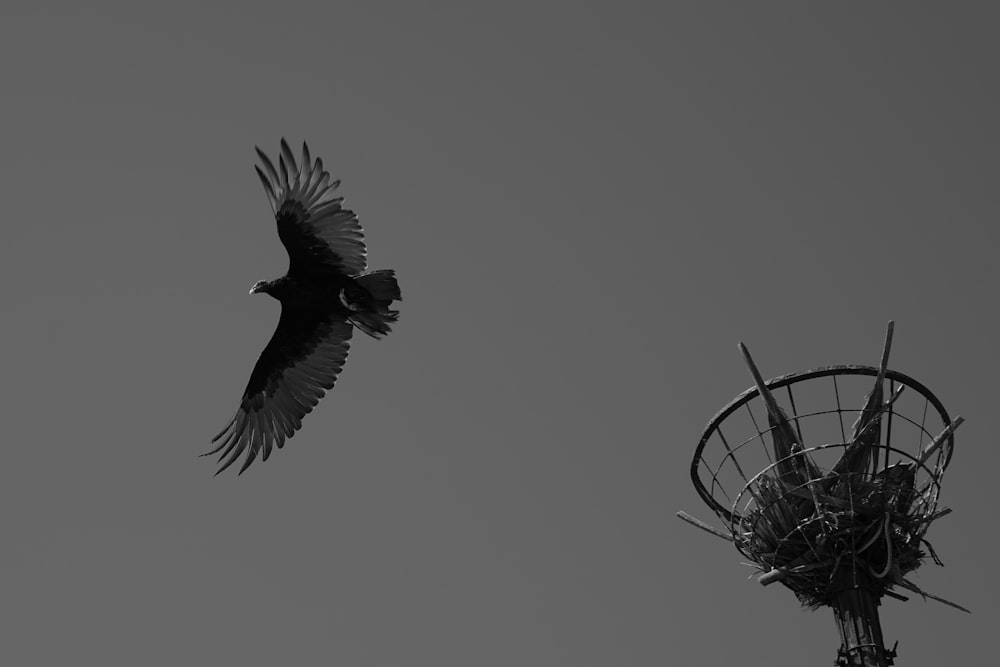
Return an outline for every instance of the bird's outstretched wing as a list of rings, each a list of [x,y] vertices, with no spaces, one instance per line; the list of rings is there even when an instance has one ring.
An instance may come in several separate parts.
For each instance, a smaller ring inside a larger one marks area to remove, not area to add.
[[[266,462],[275,445],[279,448],[300,428],[302,419],[334,385],[347,357],[353,326],[341,315],[296,308],[284,304],[278,325],[271,339],[257,361],[238,409],[228,424],[213,440],[219,446],[204,455],[220,453],[219,462],[225,461],[216,474],[228,468],[243,452],[247,452],[240,474],[253,462],[261,451]]]
[[[290,259],[289,275],[309,271],[320,266],[333,267],[352,277],[362,273],[367,269],[366,247],[362,228],[355,213],[342,207],[343,198],[332,196],[340,184],[340,180],[332,180],[319,157],[312,161],[307,145],[303,143],[301,164],[298,164],[287,142],[282,138],[277,170],[272,161],[260,148],[255,148],[262,165],[255,168],[275,213],[279,236],[286,248]]]

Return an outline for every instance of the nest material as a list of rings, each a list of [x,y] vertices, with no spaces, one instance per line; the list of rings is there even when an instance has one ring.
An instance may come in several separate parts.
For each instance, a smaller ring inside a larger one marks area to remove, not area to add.
[[[778,571],[783,584],[792,590],[803,604],[812,608],[831,604],[836,593],[846,585],[861,586],[881,596],[897,585],[905,585],[904,575],[917,568],[932,551],[925,552],[922,548],[927,527],[940,514],[926,511],[929,506],[915,488],[916,463],[900,463],[881,470],[873,475],[851,472],[814,478],[800,484],[786,478],[766,474],[759,476],[751,488],[756,505],[743,518],[735,535],[736,545],[766,572]]]
[[[930,479],[921,489],[916,488],[917,468],[923,466],[963,420],[957,417],[916,459],[879,467],[879,460],[888,461],[889,443],[881,443],[882,417],[898,398],[903,388],[884,401],[883,386],[893,328],[890,322],[879,372],[839,460],[830,472],[824,474],[813,461],[788,418],[766,386],[745,347],[741,347],[768,412],[775,462],[744,487],[753,499],[752,507],[733,523],[733,539],[739,549],[764,569],[763,584],[779,579],[810,609],[834,604],[834,598],[846,588],[862,588],[879,597],[885,594],[903,597],[890,591],[896,585],[927,595],[904,577],[921,565],[929,553],[936,563],[941,564],[924,537],[930,522],[948,512],[935,510],[941,470],[931,472]],[[929,596],[956,607],[950,602]]]

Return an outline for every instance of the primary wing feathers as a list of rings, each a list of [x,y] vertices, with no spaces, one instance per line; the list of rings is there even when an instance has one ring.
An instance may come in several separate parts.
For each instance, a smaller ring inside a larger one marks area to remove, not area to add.
[[[264,174],[260,167],[255,166],[255,170],[259,177],[269,199],[270,204],[273,210],[276,210],[275,203],[276,205],[276,195],[269,179]]]
[[[266,461],[274,446],[280,448],[301,426],[302,419],[334,385],[347,357],[353,326],[340,315],[300,309],[284,305],[277,328],[255,365],[239,408],[226,426],[213,440],[217,447],[205,455],[220,454],[219,461],[222,465],[216,475],[229,467],[245,452],[246,456],[240,474],[262,453]]]
[[[310,166],[311,156],[307,146],[303,144],[301,164],[297,163],[295,157],[286,141],[282,138],[277,170],[274,164],[260,148],[255,148],[263,169],[257,167],[257,172],[275,209],[279,235],[288,252],[290,260],[289,274],[310,271],[318,265],[337,268],[348,276],[358,276],[367,269],[366,247],[362,228],[355,213],[342,207],[343,199],[333,194],[340,184],[340,180],[332,180],[319,158]]]
[[[279,181],[277,173],[270,159],[260,148],[255,146],[255,150],[263,165],[267,173],[267,175],[271,183],[277,184]]]
[[[287,166],[289,172],[295,173],[295,183],[290,185],[296,186],[298,185],[299,177],[299,168],[289,146],[286,141],[282,140],[281,143],[281,152],[280,161]]]
[[[312,163],[310,153],[307,144],[303,141],[303,146],[301,162],[301,167],[302,171],[301,175],[303,183],[307,183],[310,181],[312,168]]]

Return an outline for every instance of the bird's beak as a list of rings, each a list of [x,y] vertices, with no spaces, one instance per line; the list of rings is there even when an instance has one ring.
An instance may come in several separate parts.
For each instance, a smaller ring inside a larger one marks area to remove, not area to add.
[[[256,285],[252,286],[248,293],[251,295],[256,294],[259,290],[259,289],[258,285],[254,284]]]

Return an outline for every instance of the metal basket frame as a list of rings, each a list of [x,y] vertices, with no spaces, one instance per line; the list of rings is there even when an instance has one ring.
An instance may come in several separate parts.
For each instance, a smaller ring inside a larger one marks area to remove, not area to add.
[[[744,473],[736,457],[738,451],[752,442],[761,438],[772,429],[767,426],[761,429],[751,411],[749,412],[758,433],[732,447],[719,429],[728,417],[761,395],[757,387],[751,387],[741,393],[715,415],[705,428],[694,453],[690,471],[692,481],[700,497],[733,530],[744,518],[737,506],[751,484],[778,463],[770,459],[770,465],[750,476]],[[842,407],[836,381],[837,376],[869,376],[876,379],[881,369],[865,365],[832,365],[801,372],[791,373],[766,381],[765,386],[774,393],[783,388],[793,409],[788,420],[798,428],[798,419],[823,414],[839,414],[853,413],[857,410]],[[951,424],[951,418],[940,400],[924,385],[908,375],[887,369],[884,378],[890,382],[890,393],[897,384],[918,393],[925,401],[923,423],[918,423],[909,417],[890,408],[887,414],[889,426],[886,441],[879,445],[879,450],[891,451],[917,462],[929,475],[936,488],[931,502],[936,504],[937,492],[943,472],[949,463],[953,452],[954,435],[950,432],[942,443],[932,469],[918,461],[912,454],[891,446],[891,419],[903,419],[917,428],[931,440],[937,435],[926,428],[927,406],[932,407],[944,424]],[[795,384],[824,377],[833,377],[836,409],[799,414],[796,409],[793,388]],[[723,467],[730,459],[746,482],[729,507],[725,506],[716,499],[713,491],[721,486],[718,477]],[[717,433],[725,448],[725,454],[714,470],[703,458],[703,453],[711,438]],[[828,448],[845,446],[848,439],[845,431],[843,443],[827,444],[804,449],[806,452]],[[708,486],[700,473],[704,467],[710,475]]]

